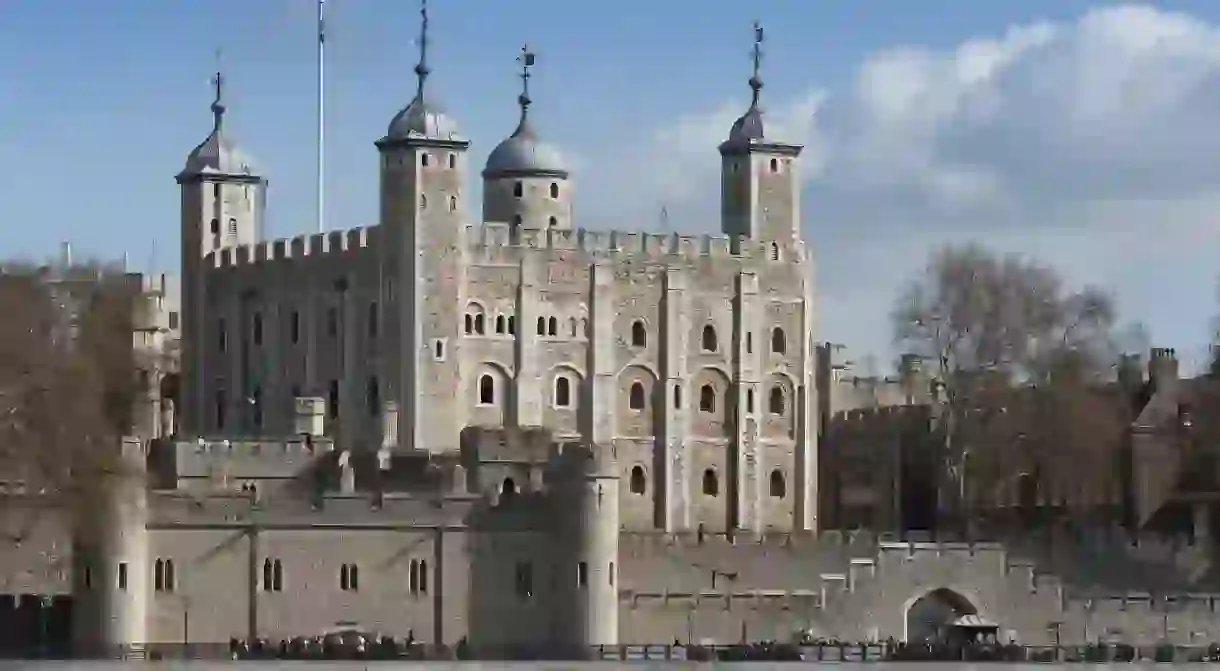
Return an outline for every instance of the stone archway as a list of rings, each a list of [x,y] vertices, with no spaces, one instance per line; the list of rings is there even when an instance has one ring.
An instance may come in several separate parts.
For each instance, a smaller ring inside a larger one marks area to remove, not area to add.
[[[967,598],[958,592],[948,588],[938,588],[929,591],[908,604],[904,617],[904,640],[908,642],[921,642],[934,639],[945,627],[950,625],[960,617],[979,614],[977,607]]]

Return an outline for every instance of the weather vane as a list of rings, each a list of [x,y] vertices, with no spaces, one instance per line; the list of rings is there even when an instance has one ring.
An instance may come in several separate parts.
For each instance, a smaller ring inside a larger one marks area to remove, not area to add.
[[[755,21],[753,26],[754,28],[754,43],[752,53],[753,72],[749,83],[753,93],[754,104],[757,104],[760,91],[763,85],[760,74],[762,58],[762,46],[764,39],[764,34],[763,29],[759,21]]]
[[[429,72],[427,64],[428,28],[428,21],[427,0],[421,0],[420,10],[421,22],[420,34],[418,39],[419,43],[419,61],[414,70],[418,78],[418,88],[417,95],[422,98],[424,91],[425,82]]]
[[[528,45],[524,45],[521,50],[521,53],[517,60],[521,63],[522,67],[520,76],[522,83],[522,92],[519,98],[519,102],[524,110],[531,102],[529,95],[529,80],[531,76],[530,69],[535,63],[536,55],[530,51]]]
[[[214,115],[214,123],[217,130],[219,130],[225,109],[223,102],[223,88],[224,80],[222,64],[222,58],[223,54],[222,49],[216,48],[215,55],[216,71],[213,78],[214,92],[214,100],[211,107]]]

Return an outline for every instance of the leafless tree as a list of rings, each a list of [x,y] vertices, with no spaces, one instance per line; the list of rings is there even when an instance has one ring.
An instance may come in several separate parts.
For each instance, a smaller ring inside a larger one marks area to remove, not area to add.
[[[70,504],[69,498],[80,495],[101,473],[117,468],[118,443],[130,431],[134,405],[145,379],[138,372],[137,350],[133,348],[133,309],[140,290],[122,271],[91,263],[55,270],[11,263],[0,268],[0,476],[10,493],[21,492],[21,498],[36,496],[44,503]],[[31,514],[18,521],[8,516],[7,540],[19,544],[35,527],[38,515]]]
[[[898,298],[892,315],[896,342],[908,351],[924,356],[941,385],[940,428],[945,447],[944,462],[946,479],[942,491],[948,500],[956,500],[957,513],[966,521],[974,491],[1002,497],[1020,472],[1035,474],[1041,491],[1056,499],[1066,483],[1081,499],[1094,496],[1091,485],[1083,495],[1078,480],[1071,483],[1053,482],[1061,474],[1079,478],[1081,468],[1096,469],[1099,481],[1109,477],[1110,465],[1100,466],[1109,456],[1111,436],[1125,424],[1098,408],[1109,407],[1098,386],[1111,372],[1116,359],[1115,310],[1109,294],[1091,287],[1072,292],[1052,268],[1015,256],[1000,256],[976,244],[946,247],[935,253],[924,273],[909,283]]]

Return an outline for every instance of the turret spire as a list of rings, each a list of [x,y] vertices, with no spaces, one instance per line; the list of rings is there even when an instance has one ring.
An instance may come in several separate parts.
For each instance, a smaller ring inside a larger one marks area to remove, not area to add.
[[[218,49],[216,57],[217,63],[217,70],[213,78],[214,90],[214,100],[211,106],[211,110],[214,117],[214,132],[219,133],[222,127],[223,118],[226,108],[223,102],[223,87],[224,79],[221,66],[221,53]]]
[[[529,95],[529,81],[532,75],[530,69],[535,63],[535,54],[529,50],[528,45],[524,45],[517,60],[522,66],[520,76],[522,83],[522,91],[518,98],[518,102],[521,109],[521,113],[519,125],[512,135],[514,137],[531,132],[528,123],[528,109],[532,101]]]
[[[754,31],[754,42],[752,54],[753,70],[752,76],[749,81],[750,88],[752,89],[752,100],[751,107],[757,107],[759,102],[760,94],[763,84],[760,75],[762,59],[762,46],[764,39],[764,34],[763,29],[759,21],[755,21],[753,25]]]
[[[417,76],[417,91],[416,98],[423,101],[426,81],[430,71],[427,64],[428,30],[428,21],[427,0],[421,0],[421,10],[420,8],[421,21],[420,32],[418,40],[419,44],[419,60],[414,69]]]

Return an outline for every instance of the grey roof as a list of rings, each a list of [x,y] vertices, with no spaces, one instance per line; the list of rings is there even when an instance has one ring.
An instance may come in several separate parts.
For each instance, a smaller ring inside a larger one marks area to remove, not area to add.
[[[256,175],[257,171],[251,157],[241,150],[233,140],[223,133],[221,128],[216,127],[209,136],[188,155],[182,175],[212,174],[217,175]]]
[[[458,129],[456,122],[435,105],[424,101],[421,91],[411,102],[391,120],[386,136],[386,140],[399,140],[418,139],[452,141],[465,141]]]
[[[735,121],[730,131],[728,141],[732,143],[740,143],[759,142],[764,140],[764,128],[762,110],[754,103],[744,114]]]
[[[527,176],[531,174],[567,177],[568,171],[562,156],[556,147],[540,139],[524,113],[516,130],[490,153],[483,172],[484,177],[494,177],[498,175],[510,175]]]

